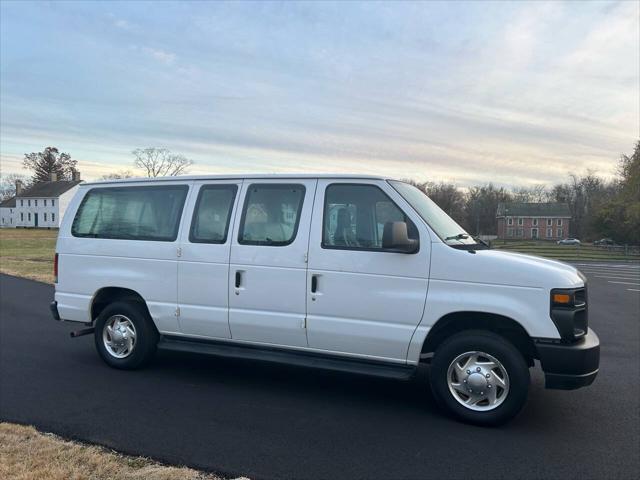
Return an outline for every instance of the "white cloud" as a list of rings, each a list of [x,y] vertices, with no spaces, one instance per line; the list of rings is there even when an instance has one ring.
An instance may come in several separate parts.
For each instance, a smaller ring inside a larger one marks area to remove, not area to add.
[[[117,19],[114,23],[115,26],[122,29],[129,30],[131,27],[130,23],[128,21],[121,19]]]
[[[176,58],[176,54],[161,49],[157,49],[149,47],[142,47],[142,51],[149,56],[158,61],[164,64],[169,65],[173,64]]]

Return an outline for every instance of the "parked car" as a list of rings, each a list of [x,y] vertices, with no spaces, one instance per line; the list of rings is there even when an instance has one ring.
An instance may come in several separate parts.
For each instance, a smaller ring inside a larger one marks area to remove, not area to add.
[[[420,363],[431,364],[429,384],[438,403],[463,421],[484,425],[504,423],[519,412],[527,399],[531,369],[539,358],[547,388],[573,389],[592,384],[599,370],[599,339],[588,326],[585,277],[571,265],[536,257],[487,249],[477,242],[418,189],[406,183],[377,177],[353,176],[209,176],[110,181],[81,184],[62,221],[55,254],[56,292],[50,308],[55,319],[86,324],[71,336],[93,334],[98,353],[110,367],[134,370],[150,360],[157,348],[194,352],[406,379],[413,378]]]
[[[611,246],[615,245],[615,243],[612,239],[608,238],[602,238],[602,239],[594,241],[593,243],[594,245],[603,246]]]
[[[575,238],[567,238],[557,241],[557,244],[562,245],[579,245],[581,244],[580,240],[579,240]]]

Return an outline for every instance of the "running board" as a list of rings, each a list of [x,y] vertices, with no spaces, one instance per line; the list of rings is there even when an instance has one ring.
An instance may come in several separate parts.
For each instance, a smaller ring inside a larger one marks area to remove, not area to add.
[[[179,337],[162,335],[158,344],[158,348],[172,351],[205,354],[229,358],[262,361],[272,363],[343,372],[380,377],[407,380],[411,378],[415,372],[415,366],[401,365],[332,356],[328,356],[320,354],[267,347],[246,346],[217,341],[198,340]]]

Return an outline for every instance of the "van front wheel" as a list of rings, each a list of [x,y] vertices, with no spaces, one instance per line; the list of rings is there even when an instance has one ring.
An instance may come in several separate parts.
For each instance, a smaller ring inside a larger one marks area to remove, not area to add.
[[[95,343],[98,353],[107,364],[115,368],[124,369],[134,369],[140,367],[152,358],[156,350],[158,335],[156,329],[143,306],[133,302],[120,301],[109,304],[98,316],[95,327]]]
[[[469,331],[456,334],[444,341],[435,352],[431,365],[430,382],[434,396],[440,405],[461,420],[480,425],[498,425],[510,420],[520,411],[526,402],[530,379],[528,366],[523,356],[508,340],[492,332],[480,331]]]

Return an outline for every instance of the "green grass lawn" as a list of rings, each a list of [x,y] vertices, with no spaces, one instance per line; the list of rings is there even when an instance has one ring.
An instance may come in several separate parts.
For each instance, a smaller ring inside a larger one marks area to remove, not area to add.
[[[53,283],[53,265],[56,241],[58,230],[32,229],[12,229],[0,229],[0,272],[12,275],[24,277],[48,283]]]

